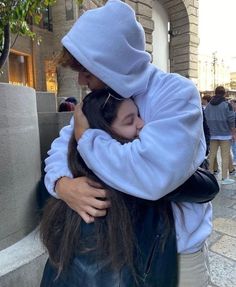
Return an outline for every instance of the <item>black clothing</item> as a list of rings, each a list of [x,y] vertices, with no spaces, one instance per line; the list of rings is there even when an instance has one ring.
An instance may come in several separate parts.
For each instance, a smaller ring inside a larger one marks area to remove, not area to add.
[[[209,103],[209,104],[214,105],[218,105],[223,102],[226,101],[225,97],[224,96],[216,95],[214,96],[213,96],[210,102]]]
[[[210,130],[208,126],[207,121],[206,119],[204,109],[203,111],[203,127],[205,139],[206,145],[206,156],[208,156],[210,149]]]

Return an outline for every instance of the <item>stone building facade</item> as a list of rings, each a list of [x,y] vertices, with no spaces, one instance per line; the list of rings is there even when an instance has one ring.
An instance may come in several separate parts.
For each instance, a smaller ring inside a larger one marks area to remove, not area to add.
[[[54,56],[61,48],[60,41],[61,37],[68,31],[74,22],[81,14],[85,10],[90,9],[102,5],[107,1],[97,0],[84,0],[83,5],[79,6],[74,0],[58,0],[46,15],[47,19],[46,23],[51,24],[43,28],[41,27],[32,27],[37,34],[37,40],[33,41],[31,39],[18,37],[11,51],[11,55],[0,76],[0,81],[26,85],[33,87],[38,91],[43,91],[56,92],[58,87],[58,96],[61,97],[73,96],[80,97],[81,92],[78,88],[77,81],[77,75],[69,70],[62,69],[57,70],[52,60]],[[196,81],[198,72],[198,0],[126,0],[125,2],[131,6],[136,12],[137,18],[144,27],[146,35],[146,50],[153,55],[157,55],[168,58],[168,71],[179,73]],[[159,51],[154,51],[155,48],[153,36],[158,25],[152,17],[155,12],[158,19],[160,15],[160,11],[153,10],[161,6],[166,15],[166,21],[163,27],[165,27],[164,33],[166,39],[162,39],[157,33],[157,40],[161,45],[165,40],[167,47],[167,51],[165,55],[159,55]],[[159,6],[156,6],[157,2]]]

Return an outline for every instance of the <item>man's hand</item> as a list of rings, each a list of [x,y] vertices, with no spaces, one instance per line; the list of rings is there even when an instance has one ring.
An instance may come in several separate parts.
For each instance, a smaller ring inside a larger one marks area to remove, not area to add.
[[[81,103],[77,105],[76,106],[74,112],[74,129],[75,139],[78,141],[82,135],[84,131],[88,129],[89,127],[89,125],[87,119],[83,113],[82,110],[82,103]]]
[[[63,177],[58,180],[56,184],[55,189],[57,193],[62,200],[66,202],[66,204],[80,215],[86,223],[90,223],[94,221],[95,217],[101,217],[106,215],[107,209],[110,205],[110,202],[106,198],[106,191],[97,183],[91,180],[86,177],[81,177],[73,179],[67,177]]]

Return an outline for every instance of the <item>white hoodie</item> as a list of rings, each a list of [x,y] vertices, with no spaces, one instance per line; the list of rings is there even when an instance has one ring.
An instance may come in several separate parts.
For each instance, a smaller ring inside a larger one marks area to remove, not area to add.
[[[78,142],[78,150],[89,168],[107,184],[125,193],[142,198],[153,200],[159,199],[170,192],[183,183],[191,176],[204,159],[205,153],[205,144],[202,120],[202,110],[198,91],[193,83],[189,80],[176,74],[164,73],[150,63],[150,56],[145,50],[145,41],[144,32],[141,26],[136,20],[134,11],[126,4],[118,0],[109,0],[105,6],[85,12],[77,21],[66,36],[62,39],[62,43],[83,66],[122,96],[127,98],[133,96],[145,125],[139,135],[140,139],[137,139],[130,143],[121,145],[103,131],[94,129],[88,129]],[[212,212],[210,203],[203,204],[181,203],[181,212],[177,204],[172,203],[177,235],[178,251],[182,253],[190,253],[199,250],[205,240],[211,232],[212,226],[211,222]],[[45,183],[49,192],[56,197],[54,190],[55,181],[62,176],[72,176],[67,165],[67,145],[73,129],[73,119],[71,125],[63,128],[58,139],[54,140],[46,162],[46,169]]]

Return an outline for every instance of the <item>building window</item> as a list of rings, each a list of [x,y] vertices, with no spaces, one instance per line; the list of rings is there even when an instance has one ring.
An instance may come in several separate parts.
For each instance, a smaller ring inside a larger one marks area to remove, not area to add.
[[[28,55],[26,55],[18,53],[11,52],[9,56],[9,82],[16,85],[33,86],[33,77],[31,72],[30,71],[32,66],[31,63],[31,57]]]
[[[53,61],[47,60],[49,61],[45,61],[45,68],[46,84],[46,88],[48,92],[52,92],[57,93],[57,85],[56,68],[55,63]]]

